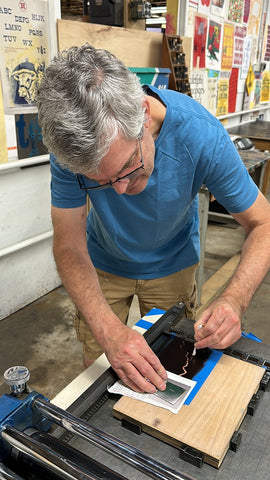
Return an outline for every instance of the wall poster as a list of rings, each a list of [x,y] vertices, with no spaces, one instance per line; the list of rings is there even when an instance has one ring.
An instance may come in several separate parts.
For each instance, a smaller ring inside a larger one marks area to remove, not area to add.
[[[268,103],[270,100],[270,73],[269,71],[265,71],[263,72],[262,81],[261,95],[260,102],[263,103]]]
[[[8,153],[6,137],[6,128],[5,124],[4,111],[2,94],[2,90],[1,83],[0,84],[0,164],[8,161]]]
[[[208,98],[207,96],[208,101],[208,105],[207,107],[210,112],[214,115],[216,114],[217,98],[218,81],[220,73],[220,72],[216,70],[208,70]]]
[[[195,15],[194,22],[194,30],[193,53],[193,68],[205,68],[206,43],[207,37],[207,18],[202,16]]]
[[[32,113],[37,111],[34,105],[37,89],[49,60],[49,37],[48,0],[36,0],[33,3],[28,0],[20,0],[11,3],[9,0],[0,0],[0,30],[1,40],[0,44],[1,62],[0,66],[1,72],[5,113],[11,114],[20,113]]]
[[[207,70],[199,69],[193,69],[190,73],[189,80],[192,96],[194,99],[207,108],[208,106],[208,100],[207,77]]]
[[[270,61],[270,25],[267,25],[265,32],[265,35],[263,49],[263,60],[266,61]]]
[[[224,18],[225,18],[225,14],[226,0],[211,0],[211,14],[214,15]]]
[[[243,0],[236,0],[238,1],[233,0],[229,0],[228,13],[228,21],[229,21],[241,24],[242,22],[244,10],[244,5]]]
[[[226,23],[224,23],[222,52],[221,67],[222,70],[228,70],[232,68],[233,62],[234,37],[234,26],[230,24]]]
[[[209,0],[199,0],[198,5],[198,12],[207,15],[211,14],[210,13],[210,5],[211,1]]]
[[[228,71],[221,71],[220,73],[218,85],[217,104],[216,116],[221,116],[226,115],[228,114],[228,110],[229,88],[229,82],[230,72]]]
[[[259,35],[259,31],[260,21],[262,9],[262,0],[250,0],[250,9],[248,21],[248,35],[257,37]]]
[[[239,69],[237,68],[232,68],[229,81],[229,88],[228,107],[228,113],[234,113],[236,110],[236,103],[238,87],[238,83]]]
[[[236,25],[234,31],[234,46],[233,67],[240,67],[242,66],[243,58],[244,38],[246,37],[247,26],[242,26]]]
[[[221,36],[222,28],[222,24],[214,21],[210,19],[209,26],[207,44],[207,48],[206,67],[209,69],[220,70],[221,54],[221,42],[222,34]]]

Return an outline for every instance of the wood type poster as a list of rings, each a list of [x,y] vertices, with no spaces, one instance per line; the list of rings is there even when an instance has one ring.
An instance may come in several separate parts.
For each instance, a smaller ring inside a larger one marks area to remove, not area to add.
[[[32,114],[19,114],[15,115],[16,132],[18,153],[18,158],[20,159],[32,157],[42,155],[48,153],[48,151],[42,141],[42,135],[41,128],[38,121],[38,113]]]
[[[221,71],[220,73],[218,85],[217,101],[217,105],[216,116],[220,116],[227,115],[228,113],[229,91],[229,82],[230,72],[226,71]]]
[[[207,18],[202,16],[195,15],[194,24],[194,30],[193,53],[193,68],[201,68],[205,69],[206,63],[206,51],[207,29]]]
[[[222,54],[221,65],[221,69],[224,70],[231,70],[233,62],[233,58],[234,38],[234,26],[230,24],[224,22],[223,37]]]
[[[35,2],[20,0],[16,1],[4,0],[0,0],[0,33],[1,73],[5,113],[13,114],[18,113],[31,113],[36,112],[35,101],[37,89],[49,60],[48,11],[48,0],[35,0]]]
[[[268,71],[264,71],[266,72],[263,72],[262,82],[261,95],[261,103],[268,103],[270,100],[270,72]]]

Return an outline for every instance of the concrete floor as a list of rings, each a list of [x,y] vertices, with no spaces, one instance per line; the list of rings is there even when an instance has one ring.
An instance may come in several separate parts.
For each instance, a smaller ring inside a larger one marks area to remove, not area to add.
[[[9,367],[15,365],[26,365],[31,372],[30,387],[51,399],[83,370],[81,346],[77,340],[73,327],[73,317],[74,307],[69,297],[63,287],[60,287],[0,322],[1,355],[0,360],[0,395],[8,392],[8,387],[3,380],[3,373]],[[244,237],[244,233],[241,227],[213,224],[208,224],[204,272],[204,281],[214,274],[226,261],[241,249]],[[256,293],[248,309],[243,318],[243,331],[252,333],[261,338],[264,343],[270,344],[270,271]],[[130,316],[130,324],[136,322],[140,317],[137,303],[135,298],[132,305]]]

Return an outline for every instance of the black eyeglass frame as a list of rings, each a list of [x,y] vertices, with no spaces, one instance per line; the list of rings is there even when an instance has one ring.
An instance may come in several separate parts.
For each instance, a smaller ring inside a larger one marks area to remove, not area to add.
[[[139,170],[144,169],[144,164],[142,152],[141,143],[140,138],[138,138],[141,160],[140,158],[141,165],[129,173],[123,176],[119,177],[114,181],[110,181],[104,184],[90,187],[86,187],[82,182],[80,178],[80,175],[76,175],[78,183],[79,183],[80,189],[88,191],[89,190],[99,190],[112,187],[116,183],[127,178],[131,178],[136,175],[136,174]]]

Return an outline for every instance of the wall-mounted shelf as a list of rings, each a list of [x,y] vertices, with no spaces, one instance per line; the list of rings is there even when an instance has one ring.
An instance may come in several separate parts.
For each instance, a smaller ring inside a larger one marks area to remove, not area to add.
[[[167,67],[171,69],[171,73],[169,81],[169,88],[191,96],[191,92],[188,75],[188,69],[186,63],[185,53],[183,49],[181,36],[176,35],[172,35],[164,34],[163,38],[162,51],[162,67]]]

